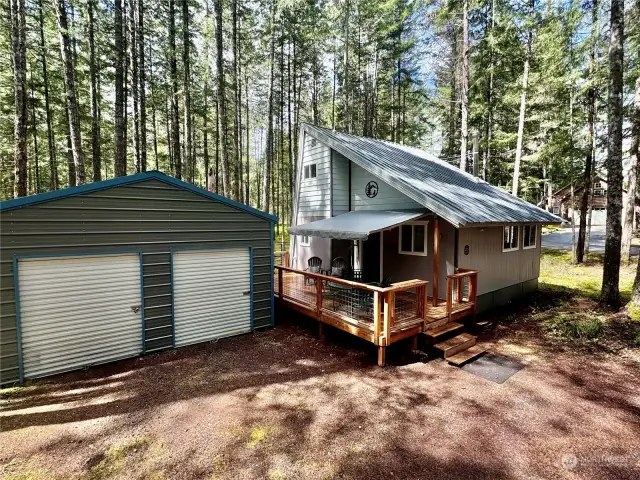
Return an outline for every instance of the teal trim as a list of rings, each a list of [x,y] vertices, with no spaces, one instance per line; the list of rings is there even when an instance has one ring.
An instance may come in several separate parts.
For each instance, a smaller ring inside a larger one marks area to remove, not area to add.
[[[4,211],[42,203],[54,200],[98,191],[129,184],[138,183],[146,180],[155,179],[230,206],[267,220],[273,223],[278,223],[278,217],[269,214],[233,200],[198,187],[194,185],[175,178],[158,171],[151,171],[122,177],[118,177],[100,182],[90,183],[80,186],[33,195],[0,202],[0,211]]]
[[[275,312],[274,303],[274,273],[275,269],[274,250],[274,233],[275,225],[272,223],[270,226],[270,254],[271,260],[270,265],[271,267],[270,272],[271,288],[270,286],[271,296],[270,312],[271,314],[271,326],[275,326],[275,319],[274,310]]]
[[[209,250],[234,250],[249,249],[250,270],[250,330],[254,331],[254,302],[253,297],[254,291],[253,252],[253,247],[249,245],[219,246],[206,246],[185,247],[174,247],[170,248],[171,290],[171,308],[172,326],[173,346],[175,349],[175,316],[174,307],[175,303],[174,298],[174,269],[173,254],[180,251]],[[272,286],[272,293],[273,291],[273,284]]]
[[[141,286],[140,284],[141,302],[141,322],[142,338],[141,353],[145,353],[146,349],[146,338],[144,314],[144,291],[142,250],[126,250],[124,251],[90,252],[77,253],[49,254],[14,255],[13,260],[13,271],[14,291],[16,311],[16,320],[17,342],[19,365],[19,382],[21,385],[24,381],[23,361],[21,337],[21,326],[20,303],[18,267],[19,260],[25,259],[42,258],[53,258],[76,257],[92,256],[115,255],[137,254],[139,257]]]
[[[13,270],[14,292],[16,312],[16,329],[17,341],[18,357],[19,379],[20,385],[24,382],[23,359],[22,354],[21,331],[20,302],[18,271],[18,257],[14,254],[13,261]]]

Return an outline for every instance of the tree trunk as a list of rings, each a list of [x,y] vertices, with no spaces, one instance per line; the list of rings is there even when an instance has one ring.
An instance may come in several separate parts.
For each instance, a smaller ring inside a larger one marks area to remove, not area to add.
[[[293,144],[291,106],[291,62],[290,49],[287,58],[287,75],[288,79],[287,86],[287,107],[288,119],[287,123],[288,127],[288,155],[289,159],[288,174],[288,179],[289,187],[288,191],[289,197],[288,208],[288,215],[290,223],[292,224],[293,206],[294,191],[295,187],[294,185],[293,168],[295,161],[293,153]]]
[[[271,164],[273,156],[273,97],[274,75],[275,49],[275,30],[276,0],[272,0],[272,9],[270,21],[271,36],[270,55],[270,72],[269,89],[268,106],[266,154],[264,171],[263,192],[263,209],[266,213],[270,211],[270,191],[271,169]]]
[[[489,77],[488,86],[486,94],[486,109],[487,111],[485,123],[485,136],[486,144],[485,153],[483,159],[483,179],[489,182],[491,167],[491,145],[493,129],[493,95],[494,73],[494,53],[493,49],[495,20],[495,11],[496,5],[495,0],[491,0],[490,21],[491,24],[489,36]]]
[[[124,88],[124,61],[123,28],[122,0],[115,0],[114,12],[115,18],[114,22],[115,36],[115,99],[114,122],[115,126],[114,131],[114,147],[115,151],[114,166],[114,175],[117,177],[126,175],[126,148],[124,144],[124,133],[125,127],[123,114],[125,101]]]
[[[223,44],[222,40],[223,34],[222,30],[223,26],[222,17],[222,0],[215,0],[214,6],[216,17],[216,44],[218,92],[218,106],[219,110],[218,121],[220,126],[221,142],[222,172],[222,178],[223,196],[230,196],[229,183],[229,161],[227,149],[228,145],[227,136],[227,115],[225,93],[225,86],[223,56]]]
[[[457,52],[458,48],[457,41],[457,26],[454,22],[451,33],[451,46],[450,69],[450,85],[448,137],[447,156],[452,157],[455,153],[455,141],[457,125],[458,106],[457,89]]]
[[[469,39],[468,4],[468,0],[463,0],[463,37],[461,57],[462,57],[461,100],[461,138],[460,161],[460,169],[466,171],[467,159],[468,127],[468,107],[469,73],[469,60],[468,56],[469,46]]]
[[[512,189],[512,195],[518,196],[520,170],[521,164],[523,138],[524,136],[524,128],[526,105],[526,96],[528,84],[529,71],[532,51],[533,33],[533,27],[530,27],[528,32],[527,49],[525,58],[523,75],[519,117],[518,131]],[[534,0],[529,0],[530,19],[533,21],[535,10]]]
[[[184,164],[188,180],[193,184],[194,178],[194,171],[192,159],[192,123],[191,110],[190,87],[191,74],[190,73],[190,44],[189,19],[188,0],[182,0],[182,23],[183,45],[183,59],[184,81],[183,91],[184,99],[184,137],[185,151]]]
[[[607,208],[606,235],[602,289],[600,303],[614,309],[620,308],[619,282],[622,226],[621,222],[622,200],[622,134],[623,112],[623,50],[624,28],[624,7],[623,0],[611,0],[610,24],[611,34],[609,50],[608,138],[608,149],[606,162],[607,176]]]
[[[584,258],[587,223],[587,217],[589,206],[589,200],[592,188],[591,181],[593,176],[594,150],[592,146],[594,140],[595,132],[597,90],[595,85],[596,55],[598,28],[598,1],[594,0],[592,7],[592,16],[591,35],[593,43],[591,47],[590,58],[589,75],[591,83],[587,91],[587,122],[588,126],[587,141],[587,152],[585,160],[585,168],[583,184],[583,192],[581,200],[579,232],[577,250],[577,263],[584,263]]]
[[[209,92],[208,81],[209,79],[208,74],[206,75],[203,95],[204,97],[203,126],[203,147],[204,163],[205,187],[207,191],[212,191],[211,185],[209,180],[211,176],[210,173],[210,164],[208,144],[208,96]]]
[[[237,20],[237,0],[231,0],[232,28],[232,49],[233,57],[232,62],[233,78],[233,82],[232,86],[234,95],[233,100],[233,126],[232,139],[233,143],[232,156],[230,163],[232,167],[234,179],[233,186],[233,196],[236,200],[241,201],[240,194],[240,179],[238,162],[239,158],[238,144],[239,140],[239,127],[238,82],[238,43]]]
[[[101,181],[101,153],[100,130],[99,107],[97,83],[96,70],[96,59],[94,29],[94,20],[95,0],[89,0],[87,4],[89,25],[88,28],[89,54],[90,86],[91,84],[91,109],[92,121],[91,126],[93,182]]]
[[[76,174],[76,181],[78,185],[83,185],[85,181],[84,155],[81,143],[81,137],[78,108],[75,85],[75,77],[73,59],[71,51],[66,8],[65,0],[56,0],[55,4],[57,17],[61,52],[63,61],[63,67],[65,82],[66,97],[68,104],[68,119],[70,131],[71,143]]]
[[[139,60],[138,64],[139,72],[139,104],[140,116],[139,120],[140,126],[140,137],[139,141],[140,147],[140,155],[141,171],[144,172],[147,170],[147,136],[146,125],[147,121],[146,106],[146,76],[145,65],[144,42],[144,0],[137,0],[138,6],[138,18],[137,39],[137,44],[139,52]],[[156,164],[157,162],[157,154],[156,156]]]
[[[624,238],[624,244],[623,257],[627,262],[631,261],[630,253],[631,247],[631,241],[633,234],[633,220],[635,213],[635,205],[638,192],[638,170],[640,167],[640,76],[637,76],[635,84],[635,91],[633,111],[631,116],[632,126],[632,142],[630,150],[631,162],[628,195],[626,204],[625,221],[626,238]],[[631,179],[632,173],[634,178],[634,186],[631,185]],[[637,55],[640,61],[640,53]],[[634,295],[637,293],[634,287]],[[640,14],[640,7],[637,12]]]
[[[10,0],[11,14],[11,22],[12,56],[14,72],[14,197],[22,197],[27,195],[27,120],[26,49],[26,33],[25,4],[24,0]]]
[[[245,162],[246,175],[245,192],[246,202],[249,206],[251,202],[250,195],[250,165],[249,161],[250,153],[250,143],[249,130],[250,126],[249,107],[249,87],[247,69],[248,71],[248,64],[245,68],[245,104],[246,138],[246,164]]]
[[[134,161],[134,168],[136,173],[141,173],[139,130],[139,107],[138,84],[138,61],[137,38],[137,29],[136,14],[137,10],[135,0],[129,0],[128,13],[128,45],[129,49],[128,53],[131,71],[131,90],[133,106],[132,142]]]
[[[58,190],[58,178],[55,141],[49,92],[49,85],[46,55],[46,46],[44,32],[44,23],[43,0],[39,0],[39,17],[40,53],[42,65],[42,71],[44,90],[45,109],[46,113],[47,131],[50,177],[50,190]]]
[[[38,139],[37,128],[38,124],[35,105],[35,94],[33,84],[33,78],[31,74],[30,78],[31,88],[31,98],[32,120],[32,131],[34,150],[34,166],[33,181],[31,185],[29,185],[30,189],[36,194],[41,192],[40,184],[39,163],[39,156]],[[35,183],[35,191],[33,188],[33,183]]]
[[[179,119],[178,96],[177,69],[176,49],[175,36],[176,31],[175,22],[175,4],[174,0],[169,0],[169,56],[171,84],[171,119],[172,147],[175,175],[177,179],[182,179],[182,166],[180,148],[180,136]]]

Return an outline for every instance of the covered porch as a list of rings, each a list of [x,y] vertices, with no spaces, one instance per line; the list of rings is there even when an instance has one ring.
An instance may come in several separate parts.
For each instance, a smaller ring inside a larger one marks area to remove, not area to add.
[[[385,359],[385,347],[397,341],[411,337],[417,342],[417,334],[444,327],[459,318],[476,314],[477,271],[457,269],[447,260],[440,258],[442,239],[438,217],[425,211],[360,211],[289,228],[290,234],[331,239],[331,258],[342,257],[350,263],[352,275],[340,279],[331,275],[331,264],[323,260],[323,272],[306,271],[299,262],[294,269],[287,265],[276,267],[274,280],[276,297],[282,305],[294,309],[319,320],[321,330],[323,324],[328,324],[370,341],[379,347],[379,363],[383,366]],[[453,261],[453,241],[446,245]],[[315,256],[313,250],[306,255]]]

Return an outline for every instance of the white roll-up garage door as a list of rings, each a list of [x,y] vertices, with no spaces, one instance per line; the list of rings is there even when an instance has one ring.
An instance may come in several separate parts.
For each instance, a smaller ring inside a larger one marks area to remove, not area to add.
[[[142,350],[140,258],[137,254],[81,256],[23,259],[18,260],[19,301],[24,377],[32,378],[138,355]]]
[[[177,251],[173,253],[174,324],[175,328],[175,346],[181,346],[249,332],[251,328],[250,281],[250,254],[248,248],[237,249],[193,250]]]

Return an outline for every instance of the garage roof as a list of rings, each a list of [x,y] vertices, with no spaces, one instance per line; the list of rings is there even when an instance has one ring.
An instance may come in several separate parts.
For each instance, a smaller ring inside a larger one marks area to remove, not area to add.
[[[369,138],[352,135],[313,125],[303,124],[303,130],[363,168],[457,227],[466,226],[525,222],[547,224],[561,224],[563,219],[455,167],[420,149]]]
[[[262,211],[198,187],[194,185],[175,178],[158,171],[149,171],[142,173],[120,177],[98,182],[90,183],[81,186],[62,189],[0,202],[0,211],[4,211],[47,202],[63,198],[75,196],[128,184],[132,184],[151,179],[155,179],[219,202],[230,206],[275,223],[279,222],[277,217]]]

